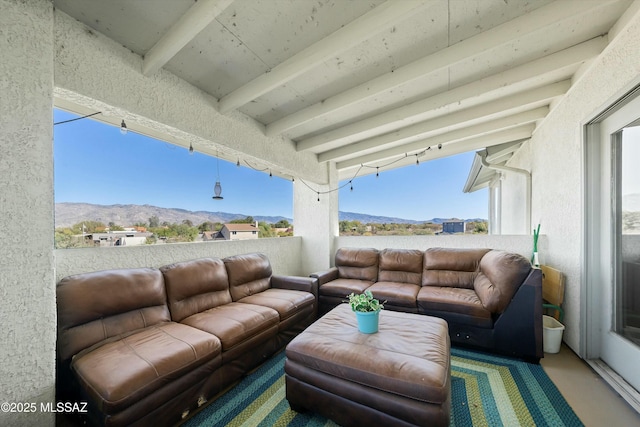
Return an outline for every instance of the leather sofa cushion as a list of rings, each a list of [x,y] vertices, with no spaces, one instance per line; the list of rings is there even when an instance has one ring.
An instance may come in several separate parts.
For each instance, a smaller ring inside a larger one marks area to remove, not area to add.
[[[77,355],[72,361],[71,367],[77,373],[78,381],[98,406],[100,411],[110,414],[119,412],[199,366],[217,357],[220,359],[221,343],[215,336],[179,323],[168,322],[148,327],[125,337],[110,340],[104,344]]]
[[[425,270],[433,270],[472,271],[477,271],[480,261],[484,255],[490,251],[490,249],[476,249],[454,248],[428,248],[424,254],[424,266]]]
[[[464,249],[442,248],[429,248],[424,253],[424,269],[422,277],[422,286],[432,286],[473,289],[479,266],[480,260],[490,249]]]
[[[192,315],[183,319],[182,323],[205,331],[218,337],[221,343],[223,352],[229,351],[234,347],[266,331],[276,332],[279,321],[278,312],[272,308],[250,304],[233,302]]]
[[[417,304],[420,312],[428,314],[431,312],[443,312],[456,313],[467,316],[470,316],[476,319],[472,324],[477,323],[479,326],[484,325],[488,327],[492,326],[492,316],[490,311],[484,308],[475,291],[466,289],[458,289],[447,287],[425,286],[420,289],[417,296]]]
[[[225,258],[224,263],[227,270],[229,281],[229,287],[233,302],[241,299],[265,290],[269,288],[272,273],[272,269],[268,258],[264,254],[256,253],[240,255]]]
[[[65,277],[56,286],[58,326],[58,359],[66,360],[83,350],[106,339],[170,320],[170,315],[166,302],[165,288],[162,275],[159,270],[150,268],[112,270],[86,273]]]
[[[482,259],[480,263],[480,270],[482,274],[478,275],[474,283],[474,288],[485,308],[494,313],[501,313],[505,310],[519,287],[524,281],[531,270],[531,264],[527,259],[518,254],[503,251],[493,250],[486,254]]]
[[[415,284],[396,282],[377,282],[367,289],[373,293],[375,298],[380,300],[383,303],[387,303],[391,305],[414,308],[416,308],[416,299],[421,286],[415,285]]]
[[[446,287],[462,289],[474,289],[474,285],[478,272],[453,271],[445,270],[425,270],[422,280],[423,286]]]
[[[383,249],[379,255],[379,265],[378,282],[399,282],[420,285],[423,267],[423,260],[424,256],[423,252],[418,250],[396,249]]]
[[[339,277],[345,279],[354,279],[372,282],[377,281],[378,271],[378,250],[370,248],[341,248],[336,252],[335,259],[335,266],[338,270]]]
[[[319,294],[323,296],[333,296],[346,299],[347,295],[354,293],[361,293],[372,285],[373,285],[373,282],[364,280],[339,278],[326,283],[320,286]]]
[[[185,318],[194,314],[232,301],[226,268],[222,260],[210,258],[202,258],[161,267],[161,271],[164,277],[167,293],[168,304],[173,321],[179,322]]]
[[[313,294],[309,292],[283,289],[276,289],[272,288],[259,293],[241,299],[237,303],[245,303],[263,306],[271,308],[277,311],[279,316],[280,321],[283,321],[308,307],[314,306],[315,298]]]

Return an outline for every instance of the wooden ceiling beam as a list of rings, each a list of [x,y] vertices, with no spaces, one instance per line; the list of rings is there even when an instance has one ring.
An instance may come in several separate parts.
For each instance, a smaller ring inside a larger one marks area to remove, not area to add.
[[[533,124],[535,121],[543,119],[548,113],[549,107],[541,107],[532,110],[497,119],[420,140],[379,151],[339,162],[336,165],[338,170],[344,168],[374,161],[379,161],[400,155],[424,150],[430,147],[436,147],[441,144],[446,145],[455,146],[459,144],[464,145],[460,141],[486,134],[496,133],[495,132],[528,124]]]
[[[265,73],[219,99],[219,112],[225,113],[237,108],[251,101],[297,77],[321,63],[354,46],[366,40],[372,36],[405,18],[417,8],[425,4],[427,0],[413,0],[399,1],[389,0],[380,5],[321,40],[306,48]]]
[[[432,137],[437,133],[443,133],[458,128],[469,126],[469,122],[473,123],[484,118],[489,119],[511,115],[515,112],[539,107],[541,103],[547,106],[553,98],[564,95],[571,86],[571,81],[568,79],[560,82],[514,94],[488,103],[462,110],[397,130],[397,131],[364,140],[318,154],[319,162],[330,161],[341,161],[350,156],[384,149],[384,146],[404,142],[409,142],[426,137],[428,133]]]
[[[353,88],[342,92],[271,123],[266,128],[266,136],[274,136],[313,120],[316,120],[335,111],[376,96],[429,74],[436,72],[510,42],[517,38],[558,22],[575,16],[585,12],[585,5],[580,2],[564,1],[556,1],[491,29],[420,59]],[[602,8],[614,0],[609,0],[597,6]]]
[[[530,138],[535,127],[535,124],[528,124],[519,127],[503,130],[492,133],[469,138],[454,144],[443,145],[442,149],[429,150],[420,157],[420,162],[424,162],[435,159],[481,149],[489,146],[501,144],[514,141],[524,140]],[[356,162],[350,161],[342,163],[337,163],[339,180],[344,180],[351,179],[364,163],[379,162],[384,159],[376,157],[367,158],[363,157],[361,162]],[[400,167],[411,165],[416,163],[416,159],[414,155],[408,155],[405,159],[401,159],[387,169],[394,169]],[[358,176],[360,176],[376,172],[375,166],[370,167],[365,170],[361,170]],[[386,159],[392,159],[404,153],[394,154],[390,154]],[[425,149],[430,144],[426,143],[420,150]],[[388,170],[385,168],[380,168],[379,171]]]
[[[160,39],[145,55],[142,69],[142,73],[146,76],[150,76],[160,69],[188,43],[194,38],[232,3],[234,0],[199,0],[192,6],[187,11]]]
[[[560,72],[562,80],[570,77],[583,62],[598,55],[606,45],[606,37],[600,36],[572,47],[476,81],[368,118],[297,142],[296,147],[297,151],[313,149],[317,150],[326,144],[347,144],[399,129],[434,117],[504,96],[499,93],[516,92],[527,86],[536,86],[545,83],[545,75],[551,74],[555,80]]]

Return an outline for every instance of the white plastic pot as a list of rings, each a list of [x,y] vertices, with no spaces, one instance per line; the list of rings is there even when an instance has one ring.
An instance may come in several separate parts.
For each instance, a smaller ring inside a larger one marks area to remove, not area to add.
[[[565,327],[564,325],[554,318],[543,314],[543,349],[545,353],[558,353],[562,342],[562,338]]]

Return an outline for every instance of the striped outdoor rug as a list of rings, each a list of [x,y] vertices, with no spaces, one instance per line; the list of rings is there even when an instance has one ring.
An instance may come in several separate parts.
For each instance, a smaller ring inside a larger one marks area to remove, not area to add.
[[[540,366],[506,358],[453,348],[451,352],[452,370],[452,393],[451,426],[464,427],[471,426],[504,427],[527,426],[583,426],[580,421]],[[333,422],[312,413],[298,413],[290,409],[285,396],[284,365],[284,351],[270,360],[228,392],[185,423],[185,427],[237,426],[336,426]]]

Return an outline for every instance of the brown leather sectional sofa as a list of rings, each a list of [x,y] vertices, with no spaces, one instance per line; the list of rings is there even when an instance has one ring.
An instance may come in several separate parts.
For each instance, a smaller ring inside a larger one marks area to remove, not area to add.
[[[317,282],[314,278],[273,275],[269,260],[263,254],[246,254],[223,259],[209,258],[182,262],[158,268],[124,269],[81,274],[63,278],[57,286],[58,328],[57,356],[58,362],[57,401],[89,402],[89,421],[94,424],[113,426],[135,425],[148,426],[174,425],[280,349],[317,318]]]
[[[368,288],[376,298],[386,302],[384,309],[436,316],[447,320],[452,344],[460,344],[518,357],[537,362],[543,355],[542,332],[542,277],[540,269],[533,269],[529,261],[520,255],[497,250],[483,249],[453,249],[431,248],[424,251],[394,249],[340,248],[335,255],[335,267],[311,275],[319,281],[319,311],[322,315],[345,300],[351,292],[360,293]]]

